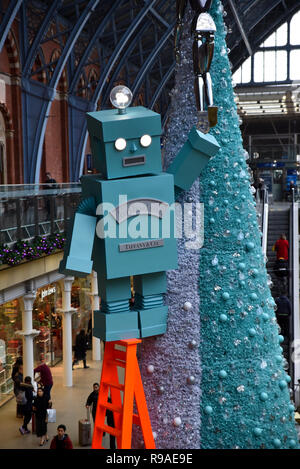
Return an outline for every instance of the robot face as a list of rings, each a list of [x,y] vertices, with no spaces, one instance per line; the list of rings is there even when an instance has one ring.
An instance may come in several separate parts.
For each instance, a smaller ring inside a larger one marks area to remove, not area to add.
[[[120,115],[115,110],[103,111],[88,114],[88,128],[90,134],[94,165],[107,179],[122,178],[162,172],[161,160],[160,141],[161,128],[160,121],[160,115],[142,107],[127,108],[127,113]]]

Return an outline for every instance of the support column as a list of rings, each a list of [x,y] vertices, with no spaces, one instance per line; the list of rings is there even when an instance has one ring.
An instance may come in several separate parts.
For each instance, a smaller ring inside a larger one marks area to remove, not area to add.
[[[72,369],[72,314],[77,311],[75,308],[71,308],[71,296],[72,284],[74,280],[74,277],[65,277],[62,281],[62,309],[57,311],[62,314],[63,322],[62,326],[63,330],[63,382],[64,386],[71,387],[73,386]]]
[[[36,296],[35,292],[30,292],[22,297],[23,302],[22,311],[22,330],[16,333],[22,336],[23,344],[23,374],[24,378],[27,376],[31,376],[33,382],[34,374],[33,372],[34,368],[33,345],[33,338],[41,332],[32,328],[32,316],[33,304],[35,300]]]
[[[91,278],[91,295],[92,317],[92,326],[94,330],[94,316],[93,311],[98,310],[99,310],[100,306],[99,305],[98,284],[97,279],[97,273],[94,271],[92,271]],[[95,360],[101,360],[102,355],[101,352],[101,341],[100,339],[93,336],[92,341],[92,359]]]

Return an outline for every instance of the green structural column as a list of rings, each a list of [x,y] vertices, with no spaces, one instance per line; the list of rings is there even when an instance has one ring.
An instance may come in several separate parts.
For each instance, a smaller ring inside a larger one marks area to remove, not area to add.
[[[282,449],[298,448],[298,441],[294,423],[294,408],[290,399],[288,386],[290,379],[283,367],[283,357],[280,337],[274,311],[274,301],[268,288],[266,267],[261,248],[261,234],[258,227],[254,198],[251,190],[250,177],[243,147],[234,95],[223,20],[223,8],[219,0],[214,0],[211,12],[217,27],[215,53],[211,69],[215,103],[219,108],[218,125],[210,131],[222,148],[210,161],[204,172],[202,180],[202,199],[205,205],[205,242],[200,254],[200,318],[201,324],[200,355],[202,367],[201,392],[201,448]]]

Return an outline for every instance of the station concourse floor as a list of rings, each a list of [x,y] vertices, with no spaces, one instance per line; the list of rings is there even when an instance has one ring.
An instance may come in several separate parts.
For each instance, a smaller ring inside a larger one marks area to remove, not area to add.
[[[40,439],[34,434],[21,435],[19,428],[22,424],[23,420],[16,417],[16,402],[14,397],[0,409],[0,449],[31,449],[49,449],[51,440],[57,433],[56,429],[59,424],[65,424],[67,428],[66,432],[70,436],[74,449],[90,449],[91,446],[79,446],[78,421],[85,418],[87,413],[85,406],[86,400],[92,389],[93,382],[100,382],[100,377],[102,361],[91,361],[91,351],[87,351],[87,364],[90,368],[84,370],[82,361],[77,365],[74,366],[73,375],[73,387],[67,387],[63,386],[63,366],[62,362],[51,368],[54,384],[51,391],[52,407],[56,409],[56,423],[48,423],[48,432],[49,440],[44,446],[40,447],[39,444]],[[103,445],[109,449],[109,435],[105,434],[103,441]],[[31,422],[27,427],[31,432]],[[91,416],[92,428],[93,432],[93,422]]]

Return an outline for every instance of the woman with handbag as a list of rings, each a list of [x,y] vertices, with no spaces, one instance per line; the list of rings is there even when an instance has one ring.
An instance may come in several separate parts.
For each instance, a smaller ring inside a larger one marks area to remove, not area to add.
[[[24,400],[22,404],[21,405],[23,417],[23,424],[19,429],[19,430],[22,435],[30,433],[27,426],[30,421],[32,417],[32,404],[34,387],[33,387],[30,376],[26,376],[24,380],[25,381],[20,384],[20,389],[23,394],[24,392]]]
[[[47,410],[51,405],[51,401],[45,396],[43,388],[39,387],[37,392],[37,396],[34,398],[32,408],[35,414],[36,424],[36,432],[37,436],[41,438],[39,446],[43,446],[49,439],[47,433]]]

